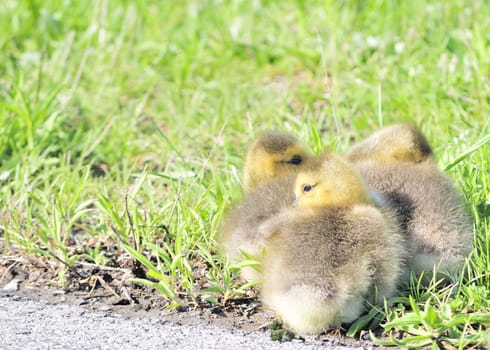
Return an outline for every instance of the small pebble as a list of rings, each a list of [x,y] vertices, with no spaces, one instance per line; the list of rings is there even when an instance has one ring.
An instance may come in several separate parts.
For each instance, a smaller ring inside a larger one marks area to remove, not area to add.
[[[19,280],[15,279],[13,279],[3,287],[3,291],[7,292],[11,292],[18,291],[19,289]]]
[[[34,282],[38,280],[41,276],[41,272],[36,270],[37,271],[34,271],[30,273],[29,272],[28,280],[32,282]]]
[[[107,305],[104,305],[100,307],[99,310],[100,311],[104,312],[111,311],[112,311],[112,308],[111,307]]]
[[[87,300],[82,298],[79,298],[75,300],[75,305],[79,306],[88,304],[88,301]]]

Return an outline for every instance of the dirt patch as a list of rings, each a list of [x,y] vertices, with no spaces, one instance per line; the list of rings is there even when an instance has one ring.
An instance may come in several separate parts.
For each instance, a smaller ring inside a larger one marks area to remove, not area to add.
[[[85,264],[78,266],[76,272],[69,272],[65,277],[67,281],[64,289],[53,284],[55,277],[47,268],[36,268],[19,259],[0,265],[0,289],[2,293],[34,299],[41,299],[53,304],[66,303],[82,306],[88,309],[115,313],[129,317],[154,316],[184,324],[197,318],[212,323],[230,327],[238,327],[245,330],[253,330],[269,323],[273,316],[259,309],[260,305],[255,296],[234,300],[230,300],[226,306],[218,306],[204,301],[191,301],[182,299],[182,306],[171,308],[169,301],[164,298],[153,288],[127,282],[129,278],[134,277],[130,269],[102,267],[91,264]]]
[[[76,270],[68,271],[65,277],[67,282],[64,289],[54,284],[55,276],[48,266],[38,267],[23,259],[4,257],[0,264],[0,294],[38,300],[43,300],[51,304],[68,304],[81,306],[90,310],[112,313],[127,317],[157,317],[180,325],[201,324],[209,324],[232,329],[240,329],[246,331],[259,331],[269,329],[274,319],[272,314],[262,309],[256,291],[251,290],[250,295],[243,298],[230,300],[224,305],[215,305],[202,300],[189,300],[183,295],[182,306],[169,309],[169,302],[158,293],[155,289],[127,282],[129,278],[134,277],[131,269],[103,267],[92,264],[79,264]],[[321,341],[324,345],[335,346],[361,346],[370,349],[374,344],[368,340],[348,338],[344,336],[343,330],[337,329],[313,338],[315,342]]]

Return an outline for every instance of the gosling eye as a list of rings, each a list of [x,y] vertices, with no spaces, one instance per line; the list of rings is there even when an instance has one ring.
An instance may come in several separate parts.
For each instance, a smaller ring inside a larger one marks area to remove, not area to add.
[[[301,156],[297,155],[295,155],[288,161],[286,162],[289,163],[293,165],[297,165],[302,163],[302,159]]]
[[[303,184],[303,192],[306,193],[310,192],[313,188],[313,186],[309,184],[305,184],[304,186]]]

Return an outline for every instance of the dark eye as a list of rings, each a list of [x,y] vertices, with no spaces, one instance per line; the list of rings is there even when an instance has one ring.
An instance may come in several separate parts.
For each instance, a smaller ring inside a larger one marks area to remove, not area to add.
[[[287,162],[294,165],[298,165],[298,164],[302,163],[302,159],[301,156],[297,155],[295,155]]]
[[[303,192],[305,193],[310,192],[313,188],[313,186],[309,184],[305,184],[304,186],[303,184]]]

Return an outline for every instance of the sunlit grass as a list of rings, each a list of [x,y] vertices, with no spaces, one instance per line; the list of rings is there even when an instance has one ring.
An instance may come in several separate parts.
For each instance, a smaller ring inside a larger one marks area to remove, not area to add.
[[[171,306],[204,301],[219,305],[247,294],[249,287],[237,281],[238,271],[222,261],[214,238],[227,208],[241,199],[240,172],[245,144],[267,127],[288,130],[307,142],[315,153],[325,149],[345,152],[348,147],[380,126],[404,120],[419,125],[434,147],[438,162],[462,191],[475,222],[474,251],[452,289],[425,289],[413,283],[409,294],[388,302],[385,310],[373,309],[357,326],[362,328],[381,323],[387,331],[403,331],[406,338],[393,340],[400,346],[438,346],[445,343],[457,347],[484,343],[488,325],[490,277],[490,201],[489,158],[490,110],[489,5],[483,1],[464,2],[332,1],[160,1],[3,1],[0,5],[0,179],[0,247],[4,253],[46,258],[55,269],[56,284],[65,285],[68,271],[80,261],[129,267],[135,271],[134,282],[156,287]]]

